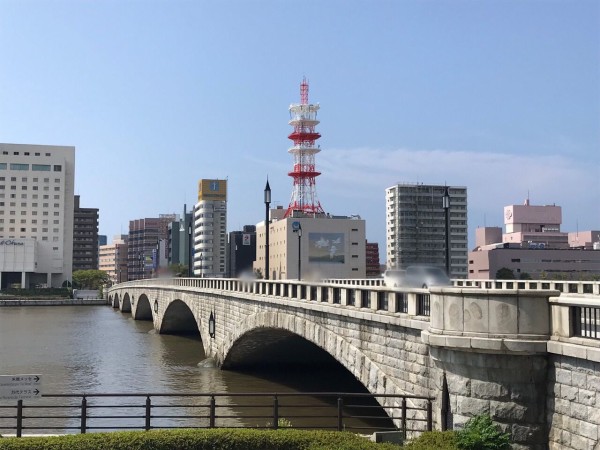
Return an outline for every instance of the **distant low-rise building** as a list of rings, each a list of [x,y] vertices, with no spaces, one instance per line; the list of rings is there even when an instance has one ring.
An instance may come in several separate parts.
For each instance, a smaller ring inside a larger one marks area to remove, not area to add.
[[[571,233],[562,232],[560,228],[562,223],[562,211],[560,206],[552,205],[531,205],[527,199],[524,205],[509,205],[504,208],[504,221],[506,232],[502,234],[502,228],[498,227],[477,228],[476,233],[476,248],[469,253],[469,279],[495,279],[501,269],[508,269],[516,278],[551,279],[588,279],[600,276],[600,232],[590,231]]]
[[[100,246],[99,249],[99,269],[107,273],[112,284],[115,284],[127,281],[127,256],[128,250],[127,241],[128,235],[119,235],[114,237],[112,243]]]

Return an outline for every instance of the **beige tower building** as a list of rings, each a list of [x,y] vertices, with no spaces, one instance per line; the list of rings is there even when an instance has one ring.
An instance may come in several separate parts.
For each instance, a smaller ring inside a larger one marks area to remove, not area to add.
[[[193,244],[193,270],[194,276],[205,278],[225,277],[226,271],[227,239],[227,180],[211,179],[201,179],[198,185],[198,201],[194,207]]]
[[[67,146],[26,145],[20,144],[0,144],[0,287],[60,287],[64,281],[71,281],[72,272],[74,204],[75,147]]]

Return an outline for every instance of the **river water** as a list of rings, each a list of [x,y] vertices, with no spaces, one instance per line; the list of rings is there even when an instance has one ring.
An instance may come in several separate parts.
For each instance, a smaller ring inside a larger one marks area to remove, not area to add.
[[[362,388],[348,378],[344,370],[311,368],[309,372],[295,370],[287,370],[246,373],[198,365],[205,357],[199,337],[164,335],[154,332],[152,321],[134,321],[131,316],[107,306],[70,306],[32,307],[0,307],[0,375],[19,374],[41,374],[43,378],[42,392],[46,394],[97,393],[165,393],[200,392],[207,393],[334,391],[356,392]],[[221,422],[219,426],[261,426],[258,419],[243,419],[232,417]],[[328,409],[322,413],[335,414],[335,405],[313,398],[315,407]],[[6,432],[6,421],[0,420],[0,433]],[[0,405],[14,404],[14,401],[0,400]],[[174,420],[161,425],[168,426],[178,422]],[[229,410],[229,415],[236,416],[235,411]]]

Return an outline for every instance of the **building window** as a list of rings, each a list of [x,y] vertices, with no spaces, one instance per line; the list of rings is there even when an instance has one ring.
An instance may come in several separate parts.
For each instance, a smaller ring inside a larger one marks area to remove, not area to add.
[[[54,165],[54,171],[57,172],[61,172],[62,170],[62,166],[60,165]]]
[[[10,169],[13,170],[29,170],[29,164],[25,164],[11,163],[10,165]]]

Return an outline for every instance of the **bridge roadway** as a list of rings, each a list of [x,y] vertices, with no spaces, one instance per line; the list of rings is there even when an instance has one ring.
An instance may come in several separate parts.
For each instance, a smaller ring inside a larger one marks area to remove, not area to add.
[[[313,282],[224,279],[175,278],[141,280],[115,285],[108,290],[108,297],[113,307],[132,314],[135,320],[152,320],[159,333],[199,333],[207,356],[215,359],[221,368],[235,368],[257,364],[307,361],[318,364],[334,359],[351,373],[373,394],[420,395],[435,398],[433,420],[438,429],[459,426],[475,414],[488,413],[511,434],[516,449],[593,449],[600,439],[600,308],[599,283],[528,281],[526,286],[517,281],[483,280],[476,286],[404,290],[373,285],[370,281],[330,280],[320,283]],[[382,406],[400,408],[399,404],[382,399]]]

